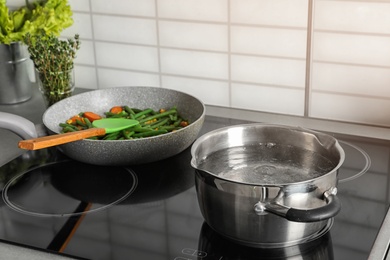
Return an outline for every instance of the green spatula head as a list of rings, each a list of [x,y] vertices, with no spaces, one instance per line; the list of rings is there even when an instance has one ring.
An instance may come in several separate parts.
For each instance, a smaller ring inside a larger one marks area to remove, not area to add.
[[[96,120],[92,122],[92,125],[97,128],[103,128],[105,129],[107,134],[123,130],[130,127],[138,125],[140,123],[136,120],[120,118],[106,118],[102,119]]]
[[[31,150],[35,150],[49,147],[67,143],[83,139],[90,137],[103,135],[109,133],[120,131],[130,127],[135,126],[140,123],[136,120],[117,118],[106,118],[104,119],[96,120],[92,122],[93,128],[77,131],[54,135],[46,136],[27,140],[23,140],[19,142],[19,148],[24,149]]]

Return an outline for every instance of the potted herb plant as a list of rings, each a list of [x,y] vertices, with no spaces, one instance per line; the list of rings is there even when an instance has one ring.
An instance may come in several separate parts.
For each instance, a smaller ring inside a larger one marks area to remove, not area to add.
[[[35,67],[40,90],[43,95],[47,106],[49,106],[71,95],[74,89],[74,61],[77,51],[80,47],[79,35],[77,33],[73,39],[61,40],[53,34],[46,35],[44,31],[35,35],[27,34],[23,40],[27,44],[30,57],[33,62]]]
[[[62,30],[72,25],[73,21],[72,16],[73,14],[67,0],[43,0],[25,1],[25,5],[13,10],[8,9],[7,0],[0,0],[0,104],[11,104],[25,101],[31,97],[31,83],[30,66],[31,62],[28,58],[29,54],[22,42],[27,34],[35,35],[43,31],[47,34],[52,34],[58,36]]]

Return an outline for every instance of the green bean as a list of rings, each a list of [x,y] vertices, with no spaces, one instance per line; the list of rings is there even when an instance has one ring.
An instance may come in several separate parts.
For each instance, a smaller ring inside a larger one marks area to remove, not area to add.
[[[132,135],[134,135],[135,132],[134,131],[122,130],[122,133],[125,139],[131,139]]]
[[[138,113],[144,111],[142,109],[134,108],[130,108],[136,113]]]
[[[166,130],[152,130],[154,131],[150,131],[141,133],[136,133],[132,136],[135,137],[149,137],[158,135],[163,134],[169,132]]]
[[[59,126],[62,127],[73,126],[70,124],[64,123],[60,123]]]
[[[125,111],[130,115],[135,115],[135,113],[133,109],[127,106],[124,106]]]
[[[74,132],[79,130],[75,130],[75,129],[68,126],[67,126],[63,128],[63,131],[64,133],[69,132]]]
[[[148,120],[150,121],[146,121],[140,124],[142,127],[149,127],[156,122],[158,121],[156,120]]]
[[[85,122],[88,128],[93,128],[93,126],[89,119],[88,118],[84,118],[84,122]]]
[[[168,126],[163,126],[159,127],[159,130],[163,130],[163,129],[168,131],[170,132],[172,131],[181,129],[183,127],[173,126],[175,125],[170,125]]]
[[[82,120],[76,119],[76,123],[81,126],[84,127],[86,127],[86,124],[81,121]]]
[[[80,130],[75,126],[71,124],[61,123],[60,124],[60,125],[62,128],[69,127],[77,131]]]
[[[130,128],[129,127],[129,131],[131,128],[131,130],[139,133],[140,132],[145,132],[154,131],[150,128],[148,128],[142,127],[138,125]]]
[[[160,113],[157,114],[146,118],[139,121],[141,123],[151,120],[167,116],[171,114],[177,113],[176,109],[172,109],[167,111],[166,112]]]
[[[180,125],[184,120],[179,115],[175,106],[166,111],[163,109],[156,111],[150,108],[143,109],[131,108],[128,106],[122,106],[123,110],[117,114],[109,111],[104,113],[107,118],[129,118],[137,120],[140,124],[131,128],[97,137],[90,138],[88,139],[109,140],[113,140],[136,139],[145,137],[154,136],[184,128]],[[93,126],[90,120],[83,116],[84,112],[80,112],[81,119],[74,119],[76,123],[62,123],[58,124],[62,127],[62,132],[78,131],[83,129],[92,128]]]
[[[150,125],[150,127],[154,129],[164,125],[171,119],[168,118],[164,118],[166,119],[163,119],[154,123],[155,124]]]
[[[135,119],[138,119],[140,116],[148,114],[152,112],[153,110],[149,108],[144,110],[140,112],[139,111],[136,115],[135,113]]]
[[[173,121],[177,121],[178,117],[177,113],[173,115],[171,115],[173,114],[169,115],[170,120]]]
[[[180,124],[183,120],[180,118],[172,124],[175,126],[179,126]]]
[[[120,134],[119,130],[118,132],[114,132],[106,135],[104,136],[103,140],[114,140],[118,138]]]

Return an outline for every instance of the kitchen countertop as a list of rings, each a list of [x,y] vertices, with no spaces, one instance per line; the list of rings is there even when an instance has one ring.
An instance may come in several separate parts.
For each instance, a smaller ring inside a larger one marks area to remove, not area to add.
[[[37,249],[32,248],[18,245],[4,242],[0,242],[0,250],[2,259],[13,260],[65,260],[76,260],[76,259],[80,260],[80,258],[74,258],[69,256],[63,255],[56,253],[51,253]]]
[[[364,137],[368,137],[380,139],[390,140],[390,129],[385,127],[369,126],[339,122],[293,116],[259,112],[211,106],[206,106],[207,110],[207,115],[236,119],[242,119],[250,121],[303,127],[326,132],[334,132]],[[44,102],[37,88],[34,87],[33,95],[31,99],[23,103],[8,105],[0,105],[0,111],[16,114],[26,118],[37,125],[42,124],[42,116],[45,110]],[[8,243],[0,241],[0,251],[4,259],[79,259],[67,256],[48,253],[44,251]],[[16,134],[4,129],[0,129],[0,166],[26,152],[18,148],[17,144],[20,139]],[[76,89],[76,94],[88,90]],[[390,224],[390,220],[384,223]],[[377,251],[384,249],[378,248]],[[379,245],[383,247],[387,245]],[[387,237],[388,234],[383,234]],[[390,219],[389,215],[387,219]]]

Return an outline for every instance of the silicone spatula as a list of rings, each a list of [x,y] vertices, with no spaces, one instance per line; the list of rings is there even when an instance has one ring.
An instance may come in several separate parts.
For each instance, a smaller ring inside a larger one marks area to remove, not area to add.
[[[137,120],[118,118],[106,118],[93,121],[92,124],[94,128],[61,134],[46,136],[27,140],[23,140],[19,142],[18,146],[22,149],[31,150],[36,150],[54,146],[71,142],[95,136],[101,136],[110,133],[116,132],[139,124]]]

